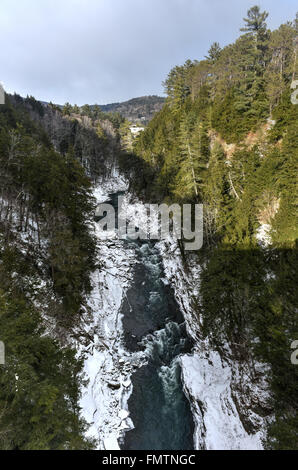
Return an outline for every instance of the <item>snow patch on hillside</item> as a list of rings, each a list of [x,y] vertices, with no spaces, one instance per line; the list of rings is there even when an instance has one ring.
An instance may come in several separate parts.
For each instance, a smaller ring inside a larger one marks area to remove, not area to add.
[[[99,204],[108,200],[110,194],[122,191],[126,191],[128,188],[128,182],[124,177],[120,175],[118,169],[114,168],[112,171],[112,176],[107,180],[104,179],[98,183],[95,187],[93,191],[93,195],[96,200],[97,204]]]
[[[271,238],[270,233],[271,229],[271,225],[267,224],[261,224],[257,230],[256,233],[256,240],[258,241],[259,245],[263,247],[264,248],[268,247],[271,243]]]

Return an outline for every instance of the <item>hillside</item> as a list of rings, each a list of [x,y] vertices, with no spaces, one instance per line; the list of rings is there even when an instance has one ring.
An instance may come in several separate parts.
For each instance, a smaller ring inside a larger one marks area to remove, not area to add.
[[[297,252],[297,131],[298,107],[293,97],[293,81],[298,78],[297,61],[297,19],[282,25],[275,31],[270,31],[266,24],[267,12],[261,12],[257,6],[250,9],[241,29],[243,34],[233,43],[221,49],[218,43],[212,43],[205,60],[193,62],[189,60],[171,70],[164,83],[167,98],[165,106],[153,119],[135,142],[131,154],[122,156],[122,168],[128,174],[139,197],[154,202],[204,204],[204,244],[198,255],[198,265],[201,269],[199,293],[195,298],[197,321],[203,323],[200,332],[223,357],[250,363],[253,370],[257,359],[270,368],[269,380],[272,396],[271,408],[275,411],[275,421],[269,426],[267,447],[278,449],[297,449],[297,395],[298,369],[291,361],[291,345],[298,335],[296,282]],[[184,259],[192,259],[188,253],[183,253]],[[251,427],[251,423],[244,421],[246,426]]]
[[[0,208],[0,306],[1,340],[5,345],[5,364],[0,367],[0,449],[87,449],[93,447],[92,441],[83,435],[87,424],[81,419],[79,404],[83,362],[78,356],[77,343],[87,341],[83,327],[89,312],[87,301],[91,288],[91,275],[96,265],[96,240],[90,231],[94,210],[91,182],[108,175],[114,154],[115,139],[112,124],[106,121],[93,126],[90,119],[83,117],[79,120],[63,116],[59,108],[43,104],[31,98],[23,99],[19,95],[6,96],[6,104],[0,107],[0,185],[1,189]]]
[[[146,96],[142,97],[134,98],[128,101],[120,103],[115,103],[104,105],[100,105],[101,111],[108,113],[119,113],[125,118],[130,121],[134,123],[139,122],[146,124],[151,120],[156,113],[160,111],[165,102],[165,98],[152,95],[154,96]]]

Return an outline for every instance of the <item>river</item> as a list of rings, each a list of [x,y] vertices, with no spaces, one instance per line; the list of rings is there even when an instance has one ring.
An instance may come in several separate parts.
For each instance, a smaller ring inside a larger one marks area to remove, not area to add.
[[[147,364],[136,371],[132,376],[133,391],[128,402],[130,416],[134,424],[134,429],[127,432],[121,446],[124,450],[189,450],[194,448],[193,438],[194,426],[190,405],[183,391],[179,356],[190,351],[192,347],[191,342],[187,335],[184,319],[176,301],[172,289],[165,283],[161,257],[154,243],[149,241],[138,241],[126,240],[127,247],[135,250],[138,261],[134,269],[133,280],[122,303],[121,310],[123,321],[125,349],[131,352],[142,350],[146,353]],[[119,193],[110,195],[110,200],[117,211],[117,198]]]

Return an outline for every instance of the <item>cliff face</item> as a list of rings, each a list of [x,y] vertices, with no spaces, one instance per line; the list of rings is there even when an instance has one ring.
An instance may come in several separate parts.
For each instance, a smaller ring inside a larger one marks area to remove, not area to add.
[[[198,297],[200,288],[200,265],[194,255],[189,257],[187,271],[183,262],[177,245],[173,241],[167,242],[161,242],[159,246],[162,254],[166,277],[174,289],[176,298],[184,315],[189,334],[194,339],[194,347],[191,354],[181,356],[182,372],[185,392],[190,401],[196,425],[194,440],[196,449],[236,450],[253,449],[263,449],[263,441],[266,437],[266,426],[272,415],[272,406],[270,398],[270,388],[267,380],[270,373],[269,367],[256,361],[248,354],[245,360],[240,361],[227,344],[216,350],[207,337],[203,339],[201,328],[201,322],[194,304],[194,299]]]

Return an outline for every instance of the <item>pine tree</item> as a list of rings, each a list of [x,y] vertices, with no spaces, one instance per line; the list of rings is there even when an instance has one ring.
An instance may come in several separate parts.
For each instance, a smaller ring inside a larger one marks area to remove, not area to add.
[[[63,107],[63,113],[64,115],[68,115],[68,116],[70,115],[72,111],[72,107],[70,103],[68,102],[66,102]]]
[[[208,56],[205,58],[213,64],[219,59],[221,52],[221,48],[218,42],[214,42],[208,51]]]
[[[261,11],[259,6],[254,6],[248,10],[247,14],[247,18],[243,18],[246,24],[243,28],[239,29],[242,31],[252,33],[252,34],[257,36],[263,34],[265,34],[267,26],[266,24],[266,20],[269,15],[267,11],[261,12]]]

